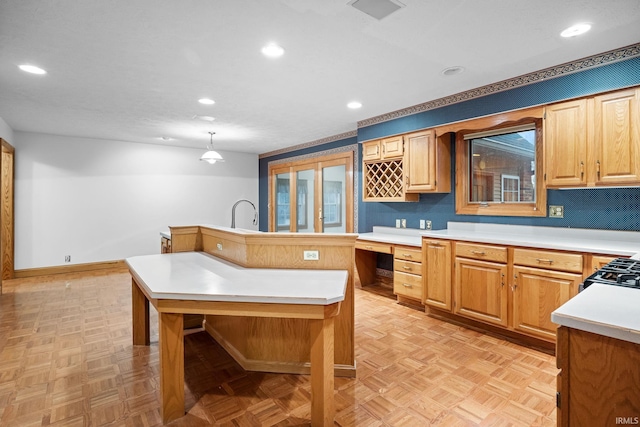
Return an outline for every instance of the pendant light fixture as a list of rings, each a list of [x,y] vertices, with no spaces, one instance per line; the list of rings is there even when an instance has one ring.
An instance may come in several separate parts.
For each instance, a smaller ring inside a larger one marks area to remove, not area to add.
[[[212,139],[215,132],[208,132],[210,135],[210,143],[208,147],[207,146],[208,151],[203,154],[200,159],[201,161],[205,161],[211,164],[215,164],[217,162],[224,162],[224,160],[218,152],[213,150],[213,143]]]

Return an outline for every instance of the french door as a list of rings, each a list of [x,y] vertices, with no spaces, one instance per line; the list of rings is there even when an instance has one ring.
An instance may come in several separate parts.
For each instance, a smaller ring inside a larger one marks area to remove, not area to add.
[[[301,232],[338,233],[353,232],[353,151],[303,161],[281,164],[270,168],[269,177],[269,231],[280,232]]]

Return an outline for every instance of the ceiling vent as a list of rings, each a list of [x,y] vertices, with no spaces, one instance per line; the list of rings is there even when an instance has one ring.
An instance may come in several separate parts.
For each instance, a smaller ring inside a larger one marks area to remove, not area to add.
[[[405,6],[401,3],[394,0],[351,0],[348,4],[379,21]]]

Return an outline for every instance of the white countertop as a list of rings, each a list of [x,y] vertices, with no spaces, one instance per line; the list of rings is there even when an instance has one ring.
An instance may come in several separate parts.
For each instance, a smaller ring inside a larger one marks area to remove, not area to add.
[[[497,244],[593,253],[617,256],[640,256],[640,232],[632,231],[619,231],[512,225],[473,223],[449,222],[446,229],[439,230],[398,229],[391,227],[373,227],[373,232],[360,234],[358,239],[416,246],[421,246],[421,237],[429,237],[455,240]]]
[[[136,280],[146,291],[151,298],[160,299],[270,303],[327,305],[344,300],[349,272],[340,270],[264,269],[245,268],[202,252],[182,252],[184,253],[162,254],[130,257],[125,260]]]
[[[640,289],[601,284],[592,284],[552,313],[551,318],[554,323],[568,327],[590,332],[609,337],[640,344]]]
[[[358,240],[364,240],[385,243],[421,247],[422,243],[422,232],[425,230],[414,229],[406,228],[408,229],[397,228],[378,226],[374,226],[372,232],[368,233],[360,233],[358,236]]]

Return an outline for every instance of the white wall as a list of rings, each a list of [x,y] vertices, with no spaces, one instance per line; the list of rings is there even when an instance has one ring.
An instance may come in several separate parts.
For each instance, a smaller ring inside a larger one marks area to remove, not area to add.
[[[227,162],[211,165],[198,160],[204,150],[135,143],[78,138],[33,133],[15,132],[16,143],[15,168],[15,268],[20,269],[64,265],[65,255],[71,255],[71,264],[124,259],[129,256],[158,253],[160,245],[159,231],[168,229],[168,225],[213,224],[229,226],[231,221],[231,207],[237,199],[246,198],[258,205],[258,155],[221,151]],[[237,209],[236,227],[258,229],[252,225],[253,209],[244,202]]]
[[[15,147],[14,142],[14,135],[13,131],[5,121],[0,117],[0,137]]]

